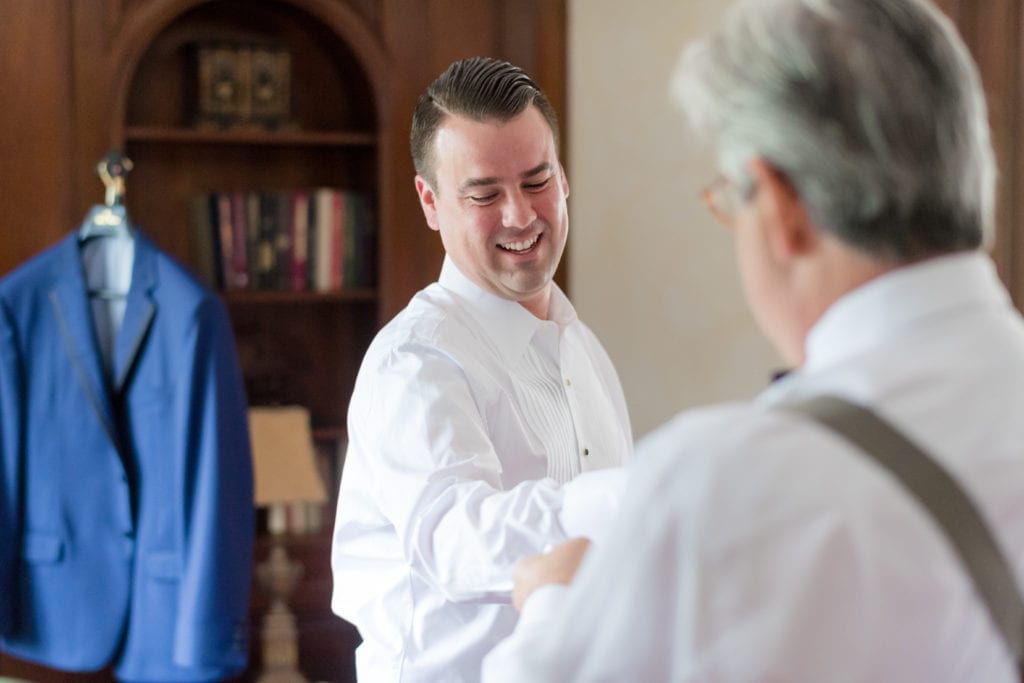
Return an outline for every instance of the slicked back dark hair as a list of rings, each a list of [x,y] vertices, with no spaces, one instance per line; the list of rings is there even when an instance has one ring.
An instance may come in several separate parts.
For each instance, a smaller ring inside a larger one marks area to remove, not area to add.
[[[559,143],[559,128],[556,113],[545,95],[526,72],[509,62],[485,57],[473,57],[452,63],[429,87],[420,99],[413,116],[410,139],[412,155],[416,171],[437,193],[434,153],[434,140],[438,130],[448,116],[458,116],[479,122],[507,122],[522,113],[531,105],[535,105],[547,122],[552,132],[556,148]]]

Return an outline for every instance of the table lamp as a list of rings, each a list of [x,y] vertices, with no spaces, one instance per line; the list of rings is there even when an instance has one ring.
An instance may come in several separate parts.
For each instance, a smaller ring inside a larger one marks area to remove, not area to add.
[[[308,411],[304,407],[289,406],[285,407],[254,407],[249,409],[249,424],[255,476],[255,501],[257,506],[268,508],[268,529],[272,546],[268,558],[257,567],[257,577],[270,596],[271,604],[263,620],[261,631],[263,662],[258,683],[289,683],[306,681],[297,668],[298,660],[297,631],[294,617],[288,606],[288,599],[302,573],[302,565],[288,558],[285,541],[288,524],[288,508],[298,503],[324,503],[327,499],[323,482],[318,474]]]

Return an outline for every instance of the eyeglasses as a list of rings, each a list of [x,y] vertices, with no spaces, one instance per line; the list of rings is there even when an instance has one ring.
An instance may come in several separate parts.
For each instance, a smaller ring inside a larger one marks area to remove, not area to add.
[[[719,174],[714,180],[701,190],[700,196],[704,203],[715,219],[723,225],[730,228],[734,226],[736,214],[743,205],[737,187],[726,176]]]

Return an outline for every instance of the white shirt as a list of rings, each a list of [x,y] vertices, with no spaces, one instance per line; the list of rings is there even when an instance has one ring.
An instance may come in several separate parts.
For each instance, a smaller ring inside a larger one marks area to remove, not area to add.
[[[557,286],[551,298],[550,321],[539,320],[520,305],[481,290],[446,259],[439,281],[418,293],[401,313],[381,330],[367,351],[351,398],[348,419],[349,443],[340,490],[332,555],[334,582],[332,610],[358,627],[364,641],[356,652],[359,681],[476,681],[484,654],[512,631],[518,615],[510,603],[512,567],[523,555],[540,552],[575,535],[596,533],[615,512],[623,477],[596,471],[622,464],[632,452],[632,437],[621,386],[606,353]]]
[[[1018,682],[1008,651],[951,547],[929,515],[888,472],[834,434],[805,419],[771,407],[779,401],[829,392],[872,406],[943,463],[979,505],[1024,585],[1024,329],[988,258],[974,253],[943,257],[897,270],[870,282],[837,301],[817,323],[808,338],[806,366],[772,386],[753,404],[732,404],[683,413],[638,445],[620,515],[602,545],[589,551],[571,587],[546,586],[528,599],[516,633],[485,659],[485,682],[682,681]]]

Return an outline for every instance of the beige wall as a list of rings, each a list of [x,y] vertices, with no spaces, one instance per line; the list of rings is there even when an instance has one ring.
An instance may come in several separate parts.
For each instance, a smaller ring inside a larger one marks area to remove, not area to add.
[[[571,189],[570,292],[582,319],[591,326],[604,343],[621,376],[638,438],[682,408],[715,401],[751,397],[764,386],[771,371],[779,366],[779,359],[759,334],[745,306],[735,274],[730,235],[710,218],[698,197],[699,190],[717,174],[708,150],[699,148],[688,135],[683,117],[670,105],[668,81],[683,42],[714,27],[721,14],[720,0],[569,0],[569,177]]]

